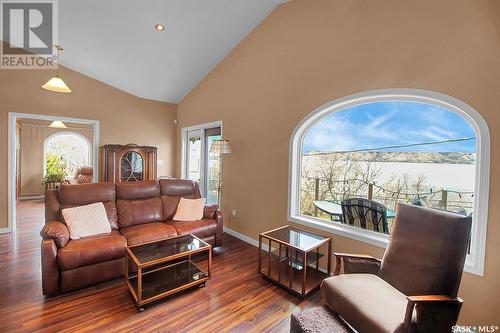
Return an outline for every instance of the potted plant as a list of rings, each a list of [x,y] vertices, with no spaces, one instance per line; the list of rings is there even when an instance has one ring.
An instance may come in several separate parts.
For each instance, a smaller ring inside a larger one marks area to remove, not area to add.
[[[62,182],[64,182],[65,178],[64,165],[60,157],[56,155],[51,154],[47,154],[46,158],[46,171],[45,176],[43,179],[43,184],[45,185],[45,189],[51,189],[58,188]]]

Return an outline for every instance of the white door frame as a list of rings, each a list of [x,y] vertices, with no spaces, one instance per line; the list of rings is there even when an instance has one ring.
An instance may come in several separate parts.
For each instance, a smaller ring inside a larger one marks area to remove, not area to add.
[[[94,120],[56,116],[9,112],[8,115],[8,175],[7,179],[8,185],[8,228],[0,229],[0,233],[13,232],[16,230],[16,179],[15,175],[16,169],[16,122],[18,118],[27,119],[53,121],[55,120],[92,125],[93,129],[93,153],[92,157],[93,165],[93,176],[96,181],[98,179],[99,135],[99,129],[100,123],[98,120]]]
[[[187,135],[189,131],[200,130],[203,132],[207,129],[212,128],[220,127],[221,137],[223,133],[223,124],[222,120],[201,124],[181,128],[181,178],[186,180],[187,176],[186,168],[187,164],[186,160],[188,147],[187,140]],[[201,138],[201,154],[200,169],[201,175],[199,184],[202,195],[205,191],[205,186],[204,182],[205,174],[205,162],[206,158],[205,139],[204,132]]]

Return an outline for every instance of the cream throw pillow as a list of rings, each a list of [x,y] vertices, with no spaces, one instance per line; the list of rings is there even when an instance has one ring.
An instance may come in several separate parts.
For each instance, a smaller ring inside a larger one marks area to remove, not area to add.
[[[202,220],[203,216],[204,207],[206,200],[205,198],[193,199],[189,199],[181,198],[179,203],[173,220],[180,221],[189,221]]]
[[[70,233],[70,238],[74,240],[84,237],[107,233],[111,233],[111,227],[106,212],[105,208],[102,202],[71,208],[62,209],[62,214]]]

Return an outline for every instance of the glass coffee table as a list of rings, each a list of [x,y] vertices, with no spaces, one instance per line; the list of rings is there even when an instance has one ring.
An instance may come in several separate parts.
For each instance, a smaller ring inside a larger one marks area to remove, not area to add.
[[[212,247],[208,244],[195,236],[189,234],[143,244],[127,247],[125,259],[125,280],[131,295],[139,311],[143,311],[146,304],[198,285],[203,287],[211,275]]]
[[[289,226],[286,226],[259,234],[259,251],[258,272],[263,276],[297,294],[303,297],[320,286],[323,280],[331,275],[331,264],[332,242],[330,238],[322,236],[303,230]]]

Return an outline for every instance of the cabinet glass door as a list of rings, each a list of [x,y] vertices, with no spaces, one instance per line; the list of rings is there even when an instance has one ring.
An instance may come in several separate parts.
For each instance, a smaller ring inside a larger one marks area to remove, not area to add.
[[[120,180],[124,182],[127,181],[140,181],[144,180],[143,161],[142,157],[139,153],[132,151],[125,153],[120,162],[121,174]]]

